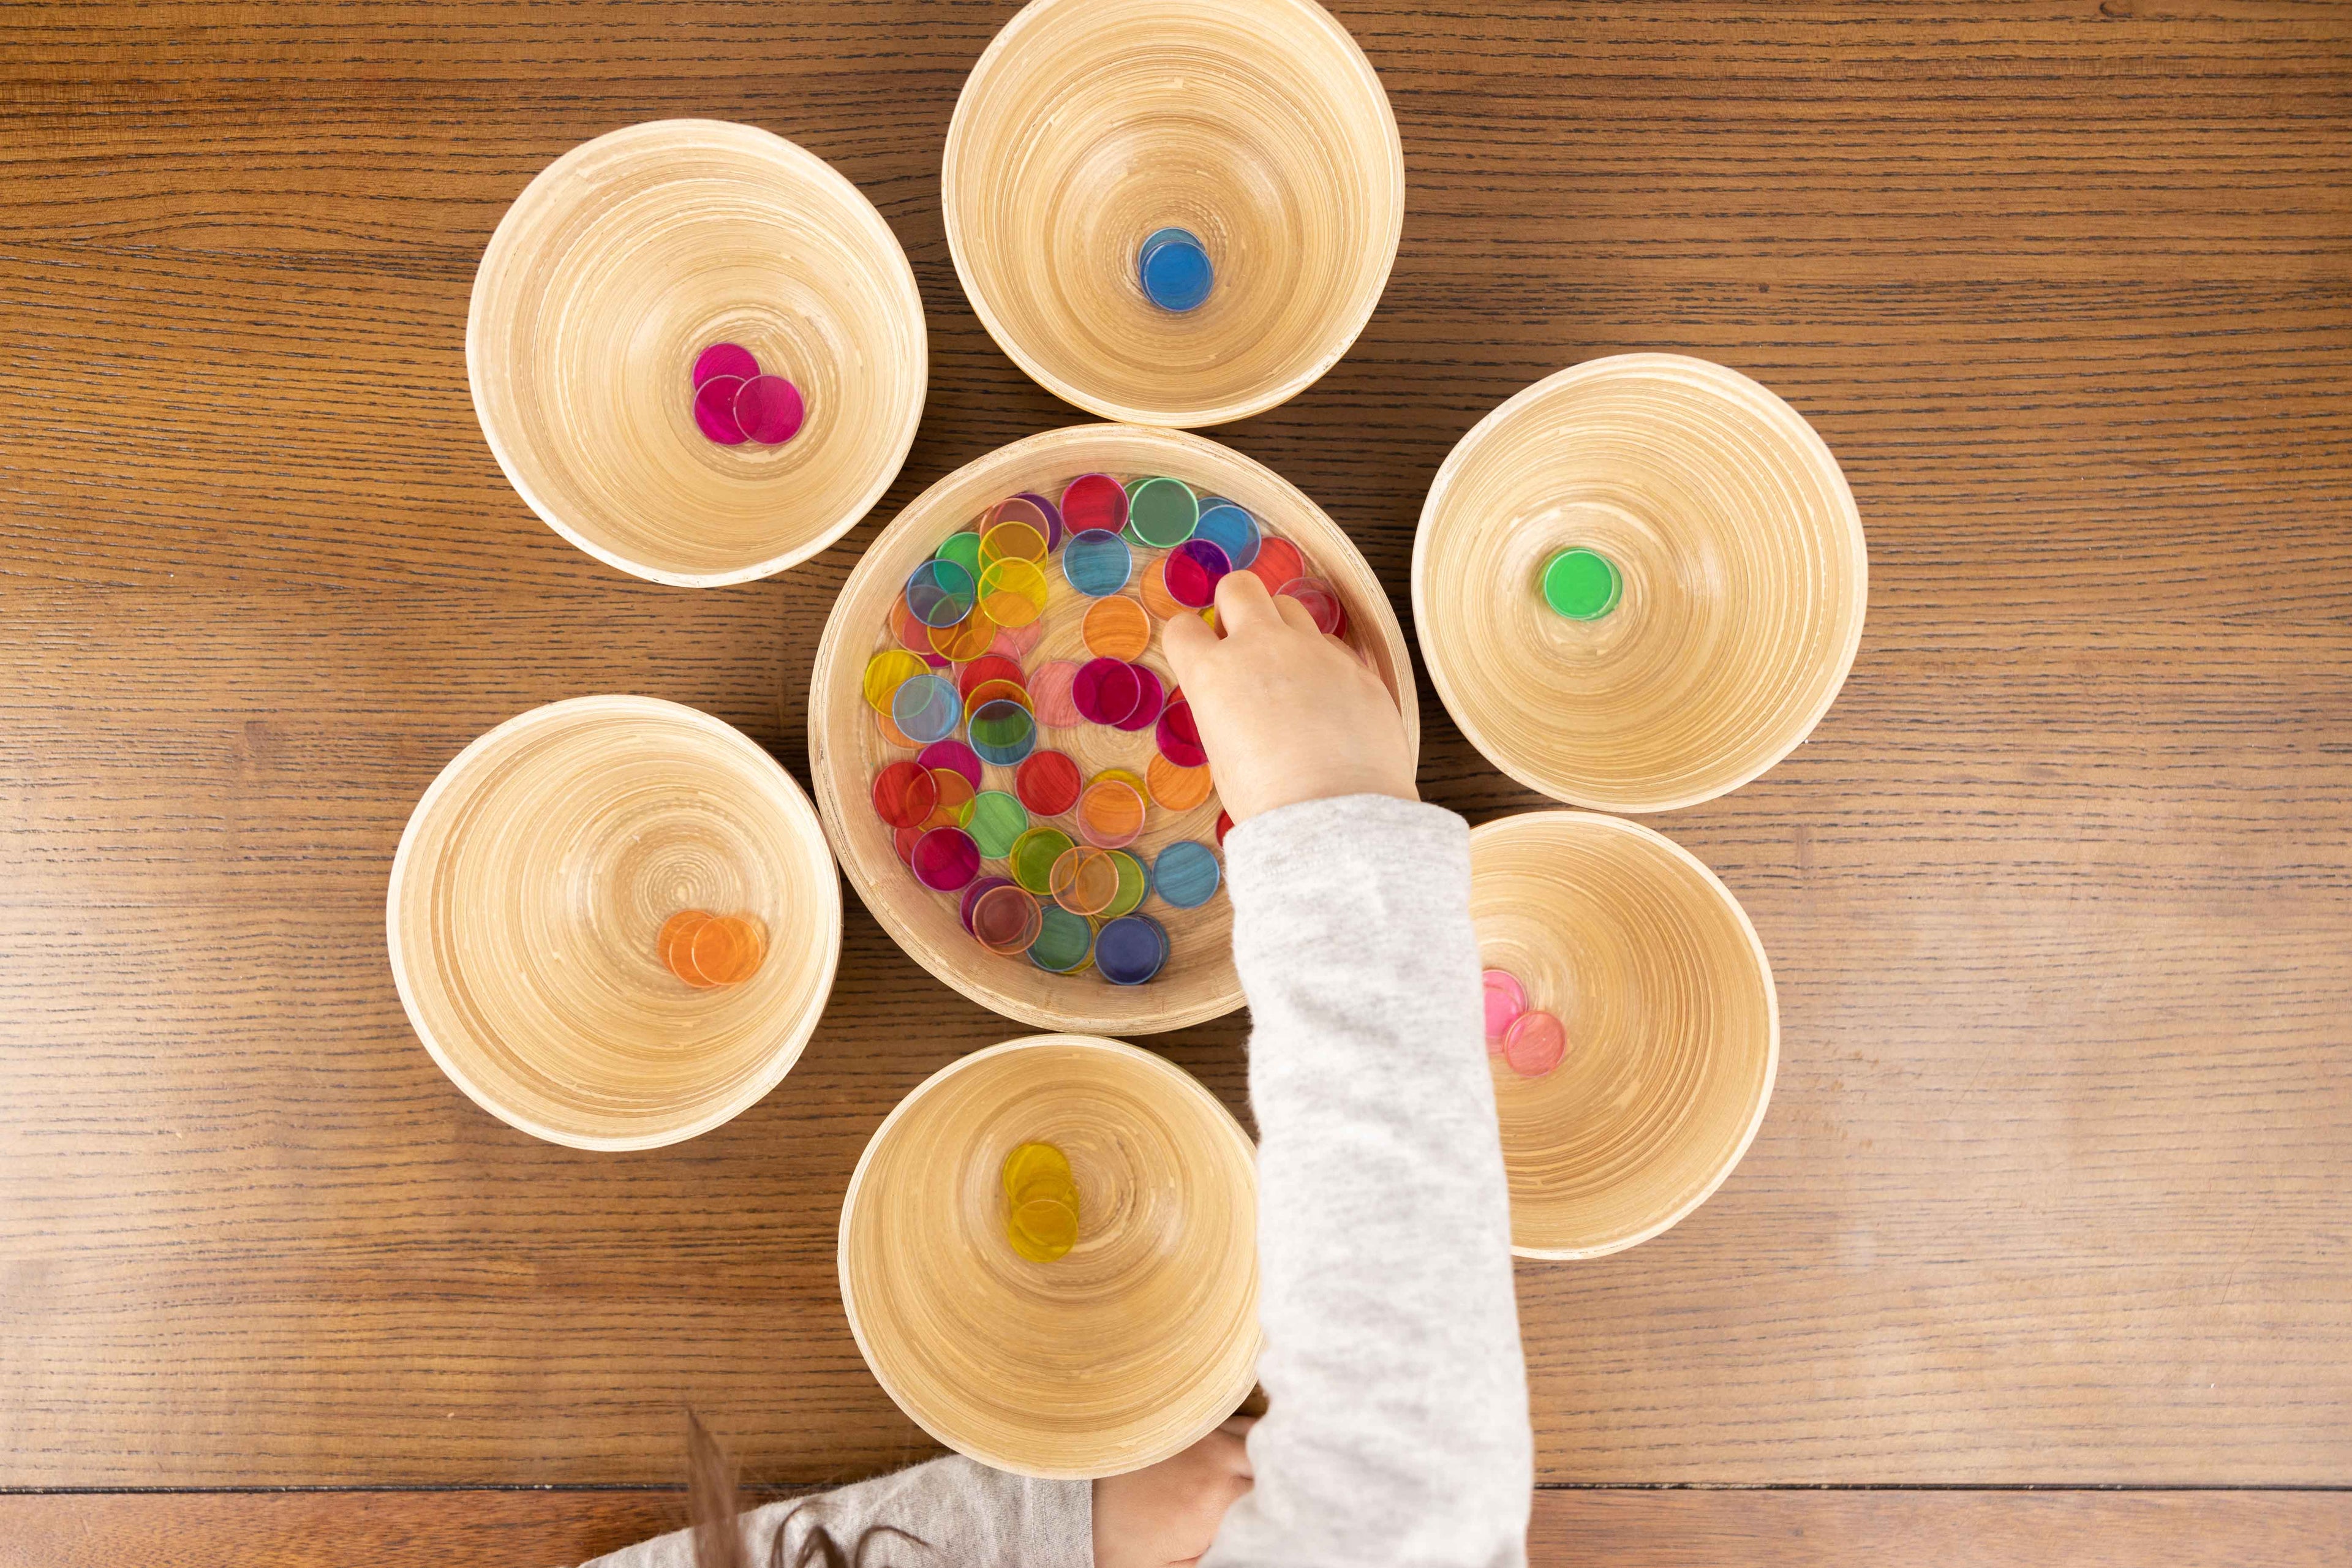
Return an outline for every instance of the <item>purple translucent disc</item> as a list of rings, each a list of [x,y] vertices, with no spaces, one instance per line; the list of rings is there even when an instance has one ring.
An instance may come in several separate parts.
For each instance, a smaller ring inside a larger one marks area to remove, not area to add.
[[[792,439],[803,426],[805,412],[802,395],[794,384],[782,376],[761,374],[745,381],[737,392],[734,408],[735,418],[750,439],[764,445],[781,445]]]
[[[919,881],[928,888],[943,892],[957,892],[967,887],[978,875],[982,858],[977,844],[960,827],[937,827],[924,833],[915,843],[908,861]]]
[[[1171,596],[1190,608],[1203,608],[1214,602],[1216,585],[1231,570],[1229,559],[1219,546],[1203,539],[1190,539],[1173,548],[1163,565],[1163,580]]]
[[[695,362],[691,374],[692,384],[698,390],[712,378],[723,375],[747,380],[761,374],[756,358],[749,350],[731,342],[718,342],[705,349]]]
[[[961,740],[947,739],[930,743],[919,752],[916,761],[926,770],[946,768],[961,773],[977,791],[983,782],[983,765],[978,754]]]
[[[1207,765],[1207,755],[1200,742],[1197,726],[1188,701],[1178,701],[1169,706],[1159,719],[1156,738],[1160,752],[1178,766],[1195,767]]]
[[[1017,498],[1027,500],[1036,505],[1045,515],[1047,521],[1047,546],[1049,553],[1059,547],[1064,532],[1064,525],[1059,508],[1054,501],[1036,492],[1021,492]]]
[[[995,888],[1016,886],[1010,879],[1000,877],[990,877],[974,881],[964,892],[960,908],[960,917],[967,933],[973,933],[973,916],[975,906],[983,895]]]
[[[1142,683],[1136,667],[1114,658],[1098,658],[1081,667],[1073,681],[1071,697],[1082,718],[1098,724],[1118,725],[1132,714],[1142,695]]]
[[[1146,666],[1131,666],[1139,680],[1140,694],[1129,717],[1113,726],[1122,731],[1139,732],[1152,728],[1162,711],[1165,697],[1165,689],[1160,678]]]
[[[703,383],[694,395],[693,412],[698,429],[712,442],[730,446],[744,444],[749,438],[738,422],[734,410],[738,391],[748,383],[742,378],[730,375],[718,375]]]

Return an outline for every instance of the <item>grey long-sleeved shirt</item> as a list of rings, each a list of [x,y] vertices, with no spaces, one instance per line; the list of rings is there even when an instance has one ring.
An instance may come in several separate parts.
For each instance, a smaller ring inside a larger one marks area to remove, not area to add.
[[[1248,1438],[1255,1489],[1232,1508],[1202,1568],[1515,1568],[1523,1563],[1532,1479],[1532,1446],[1508,1243],[1507,1197],[1483,1030],[1477,943],[1470,922],[1468,831],[1453,813],[1381,796],[1356,796],[1295,805],[1235,826],[1224,843],[1237,963],[1253,1016],[1249,1083],[1259,1134],[1261,1378],[1270,1406]],[[742,1518],[761,1562],[788,1512],[787,1562],[810,1521],[846,1542],[871,1524],[891,1524],[934,1543],[937,1560],[983,1568],[1087,1568],[1092,1563],[1088,1483],[1028,1481],[953,1457]],[[692,1568],[691,1541],[683,1531],[599,1560],[592,1568]],[[922,1561],[926,1554],[894,1542],[890,1560]]]

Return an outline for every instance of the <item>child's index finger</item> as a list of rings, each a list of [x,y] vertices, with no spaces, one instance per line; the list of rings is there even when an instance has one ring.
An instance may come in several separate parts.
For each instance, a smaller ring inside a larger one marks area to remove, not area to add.
[[[1278,625],[1281,617],[1265,584],[1251,572],[1231,572],[1219,581],[1216,591],[1216,608],[1221,626],[1230,635],[1251,631],[1262,626]]]

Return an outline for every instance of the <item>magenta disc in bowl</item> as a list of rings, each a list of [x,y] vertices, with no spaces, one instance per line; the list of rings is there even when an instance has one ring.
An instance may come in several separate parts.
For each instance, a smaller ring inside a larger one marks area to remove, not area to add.
[[[1165,688],[1157,674],[1148,668],[1140,665],[1130,666],[1138,679],[1140,691],[1133,710],[1128,718],[1116,723],[1114,728],[1126,732],[1140,732],[1153,727],[1162,710],[1165,699]]]
[[[723,375],[748,381],[761,374],[756,358],[748,349],[733,342],[717,342],[705,349],[694,363],[691,374],[692,385],[698,390],[712,378]]]
[[[915,843],[908,861],[918,879],[926,887],[940,892],[957,892],[969,886],[979,874],[982,857],[975,841],[960,827],[936,827],[925,833]]]
[[[1206,766],[1207,754],[1200,741],[1198,731],[1189,702],[1181,700],[1169,706],[1160,716],[1156,731],[1156,740],[1161,752],[1174,764],[1184,767]]]
[[[699,431],[714,443],[730,446],[742,445],[749,439],[737,418],[735,407],[739,389],[749,384],[742,378],[721,374],[703,382],[695,394],[692,411]]]
[[[1231,571],[1228,558],[1220,547],[1207,540],[1191,539],[1176,546],[1163,563],[1163,580],[1171,597],[1189,608],[1202,608],[1213,604],[1217,584]]]
[[[1073,680],[1071,697],[1080,715],[1094,723],[1115,726],[1131,716],[1142,695],[1142,684],[1136,668],[1119,659],[1098,658],[1081,667]]]
[[[763,374],[746,380],[737,391],[734,407],[735,419],[748,438],[764,445],[781,445],[792,439],[803,426],[805,411],[802,395],[794,384],[781,376]]]

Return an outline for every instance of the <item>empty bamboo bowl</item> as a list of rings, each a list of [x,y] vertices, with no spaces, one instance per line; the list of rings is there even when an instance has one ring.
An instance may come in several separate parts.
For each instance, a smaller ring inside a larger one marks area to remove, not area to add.
[[[1150,984],[1113,986],[1093,973],[1056,974],[983,949],[961,925],[956,904],[916,883],[870,802],[873,778],[896,757],[862,691],[867,660],[890,642],[889,617],[908,575],[949,535],[971,523],[991,504],[1026,489],[1059,494],[1068,480],[1087,473],[1174,476],[1239,504],[1303,551],[1345,607],[1349,638],[1397,696],[1416,755],[1420,737],[1410,657],[1386,594],[1353,543],[1307,497],[1259,463],[1204,437],[1175,430],[1094,424],[1053,430],[1004,447],[949,475],[916,499],[869,544],[837,598],[818,648],[808,697],[811,769],[816,799],[843,869],[882,926],[929,973],[979,1004],[1037,1027],[1129,1036],[1181,1028],[1233,1011],[1244,998],[1231,954],[1231,905],[1223,892],[1194,910],[1150,907],[1171,936],[1171,958]],[[1109,766],[1144,767],[1153,738],[1084,727],[1055,731],[1053,745],[1070,753],[1088,776]],[[1055,571],[1037,659],[1085,658],[1076,591]],[[1216,799],[1173,816],[1155,806],[1136,851],[1148,858],[1177,838],[1213,841]],[[1156,646],[1141,660],[1172,690],[1178,683]],[[990,768],[986,788],[1011,789],[1012,769]]]
[[[476,411],[491,450],[521,497],[558,533],[610,565],[660,583],[708,587],[770,575],[822,551],[872,507],[901,468],[922,412],[928,371],[924,318],[912,271],[892,232],[857,188],[809,152],[755,126],[676,119],[616,130],[570,151],[534,178],[498,225],[475,276],[466,353]],[[782,446],[719,446],[699,433],[693,414],[693,366],[703,349],[730,341],[753,352],[762,371],[793,380],[805,400],[805,424]]]
[[[762,1098],[790,1069],[819,1021],[841,942],[839,890],[816,816],[801,790],[762,749],[727,724],[689,708],[643,697],[604,696],[561,701],[520,714],[470,743],[427,788],[412,816],[394,861],[386,913],[392,968],[408,1017],[436,1064],[484,1110],[533,1136],[583,1149],[641,1149],[678,1142],[724,1122]],[[752,917],[765,928],[767,954],[746,981],[715,989],[692,989],[664,965],[656,939],[671,914],[693,909]]]
[[[1586,1258],[1621,1250],[1661,1234],[1694,1210],[1728,1177],[1760,1127],[1776,1073],[1779,1038],[1776,994],[1765,951],[1736,898],[1697,858],[1654,830],[1620,818],[1549,810],[1492,821],[1472,832],[1472,908],[1486,967],[1507,970],[1522,983],[1530,1006],[1551,1014],[1565,1026],[1569,1047],[1559,1066],[1541,1078],[1522,1078],[1496,1058],[1492,1063],[1510,1194],[1514,1251],[1526,1258]]]
[[[1317,380],[1349,350],[1378,302],[1394,259],[1404,205],[1403,163],[1396,124],[1379,79],[1347,31],[1312,0],[1031,0],[984,51],[961,90],[947,139],[942,185],[946,229],[959,277],[981,320],[1009,357],[1054,394],[1108,418],[1159,426],[1205,426],[1243,418],[1284,402]],[[1146,294],[1138,268],[1145,240],[1170,226],[1196,236],[1215,270],[1206,302],[1182,312],[1159,309]]]
[[[1670,810],[1717,796],[1759,776],[1803,742],[1834,699],[1854,659],[1864,618],[1868,562],[1856,505],[1833,456],[1799,413],[1759,384],[1725,367],[1685,356],[1643,353],[1598,359],[1557,374],[1506,401],[1458,442],[1433,481],[1416,536],[1412,588],[1421,646],[1433,684],[1466,736],[1496,766],[1527,786],[1571,804],[1623,813]],[[1599,598],[1570,607],[1601,612],[1581,620],[1549,607],[1540,584],[1552,561],[1575,550],[1597,553],[1620,579],[1612,608]]]
[[[1118,1041],[1047,1035],[1003,1043],[953,1062],[912,1091],[877,1130],[846,1189],[840,1228],[839,1271],[845,1310],[868,1367],[904,1412],[940,1442],[995,1468],[1040,1478],[1091,1478],[1135,1470],[1181,1451],[1233,1414],[1252,1388],[1258,1344],[1254,1147],[1233,1118],[1197,1080],[1164,1059]],[[1079,1193],[1079,1238],[1067,1255],[1047,1264],[1026,1260],[1009,1244],[1002,1166],[1017,1146],[1049,1142],[1067,1155]]]

